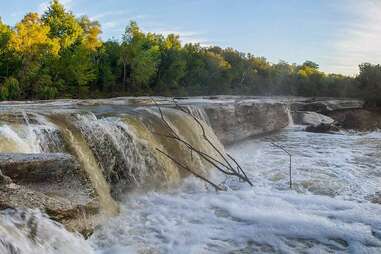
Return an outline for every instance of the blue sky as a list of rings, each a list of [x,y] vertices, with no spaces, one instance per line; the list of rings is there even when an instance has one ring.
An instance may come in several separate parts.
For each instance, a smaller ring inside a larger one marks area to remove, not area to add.
[[[103,39],[114,38],[119,39],[122,32],[131,19],[137,21],[143,30],[147,31],[167,34],[172,33],[179,33],[183,42],[199,42],[204,45],[218,45],[224,47],[232,47],[244,52],[249,52],[259,56],[264,56],[272,62],[283,60],[292,63],[301,63],[305,60],[311,60],[319,63],[323,71],[355,75],[358,71],[358,64],[362,62],[381,63],[381,0],[159,0],[60,0],[66,7],[78,15],[86,15],[99,21],[103,28]],[[7,24],[14,25],[28,11],[36,11],[42,13],[49,1],[45,0],[0,0],[0,15]]]

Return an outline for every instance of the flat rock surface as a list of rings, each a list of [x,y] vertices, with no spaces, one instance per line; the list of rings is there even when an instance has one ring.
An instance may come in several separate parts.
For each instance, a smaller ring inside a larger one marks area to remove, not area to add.
[[[294,111],[311,111],[321,113],[326,113],[334,111],[353,109],[360,109],[364,107],[364,101],[355,99],[313,99],[309,101],[299,102],[297,102],[292,105]]]
[[[0,153],[0,169],[4,175],[8,176],[17,182],[59,181],[66,174],[73,174],[79,168],[79,164],[74,159],[71,155],[60,153],[48,153],[32,154],[10,153]]]

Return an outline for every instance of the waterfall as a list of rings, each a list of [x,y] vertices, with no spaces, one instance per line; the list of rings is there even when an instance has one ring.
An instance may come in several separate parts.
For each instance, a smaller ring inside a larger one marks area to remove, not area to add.
[[[287,107],[288,124],[289,127],[291,127],[295,126],[292,114],[291,107],[289,104]]]
[[[42,214],[38,211],[26,210],[14,210],[8,209],[0,212],[0,253],[5,254],[38,254],[42,253],[47,254],[53,254],[57,253],[68,254],[77,253],[90,254],[94,254],[94,252],[88,243],[83,239],[82,235],[70,233],[65,230],[63,226],[54,222]]]
[[[100,205],[105,215],[115,215],[118,210],[118,206],[112,198],[110,194],[110,188],[96,159],[89,146],[79,130],[64,116],[60,115],[56,115],[54,116],[50,116],[51,120],[59,127],[62,134],[68,146],[68,148],[76,157],[80,163],[82,168],[87,174],[92,184],[99,199]]]
[[[24,112],[22,112],[22,117],[21,121],[11,121],[5,122],[0,120],[0,152],[29,153],[56,152],[63,152],[63,147],[62,140],[56,127],[47,120],[44,116],[36,114],[31,115]],[[33,121],[29,118],[33,116]],[[15,118],[17,118],[17,114],[15,114]]]
[[[191,173],[179,165],[184,165],[201,176],[208,177],[211,165],[196,153],[191,151],[183,142],[167,137],[170,131],[166,128],[157,107],[146,106],[142,107],[126,107],[105,112],[85,108],[81,111],[76,109],[29,111],[24,109],[17,112],[0,112],[0,152],[10,153],[9,158],[15,158],[12,153],[16,153],[20,161],[10,167],[19,163],[21,171],[26,164],[27,170],[34,170],[45,166],[52,162],[44,161],[44,156],[34,155],[37,159],[32,163],[27,161],[31,153],[66,153],[78,167],[64,168],[64,163],[56,163],[58,168],[51,172],[65,172],[61,175],[53,181],[28,182],[27,175],[15,181],[18,191],[13,195],[25,205],[45,209],[48,214],[65,225],[67,229],[80,231],[87,235],[87,230],[119,212],[119,205],[116,201],[122,201],[128,192],[135,191],[156,190],[181,184],[183,178]],[[178,137],[188,143],[197,150],[209,155],[216,160],[223,161],[218,151],[224,152],[224,148],[209,124],[209,119],[202,107],[187,106],[190,115],[174,108],[167,108],[163,106],[162,111],[165,120]],[[37,199],[46,198],[37,204],[22,196],[26,193]],[[203,135],[203,129],[208,138],[208,142]],[[73,178],[78,180],[73,188]],[[161,151],[171,156],[174,160],[167,157]],[[12,200],[8,200],[10,207],[13,207]],[[199,119],[200,123],[196,122],[193,117]],[[217,152],[213,146],[218,147]]]
[[[203,108],[199,106],[195,105],[185,105],[187,106],[182,106],[184,107],[189,111],[191,115],[203,121],[209,125],[210,127],[210,122],[208,116]]]
[[[180,183],[181,177],[190,174],[157,150],[164,151],[172,156],[182,164],[205,176],[209,173],[210,164],[205,161],[180,142],[164,136],[169,133],[164,127],[157,108],[144,107],[128,110],[127,112],[98,116],[90,111],[79,112],[63,111],[57,114],[50,112],[39,113],[24,111],[14,114],[18,117],[6,116],[0,116],[0,152],[17,153],[43,153],[62,152],[72,154],[80,164],[80,167],[93,187],[96,196],[104,213],[108,215],[117,214],[118,206],[114,200],[122,198],[121,194],[134,189],[154,189]],[[196,107],[188,107],[190,115],[175,109],[167,108],[162,108],[166,121],[177,134],[197,149],[210,155],[216,159],[221,160],[220,156],[202,136],[202,129],[192,117],[192,115],[198,118],[211,141],[221,151],[225,150],[207,123],[208,119],[203,109]]]

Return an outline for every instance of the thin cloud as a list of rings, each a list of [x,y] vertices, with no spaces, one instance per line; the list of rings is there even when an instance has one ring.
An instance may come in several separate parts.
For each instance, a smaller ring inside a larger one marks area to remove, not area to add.
[[[350,5],[344,6],[352,19],[352,22],[344,25],[338,30],[336,39],[333,43],[333,56],[331,57],[332,67],[336,72],[352,75],[358,72],[358,64],[365,62],[377,63],[381,62],[381,52],[380,48],[381,42],[381,2],[369,0],[364,0],[362,1],[349,1]]]
[[[51,1],[45,1],[41,3],[40,3],[38,7],[38,13],[42,14],[44,12],[48,9],[49,6]],[[71,9],[74,2],[72,1],[74,0],[61,0],[60,3],[64,5],[66,9]]]
[[[162,35],[166,36],[170,34],[174,34],[179,35],[181,43],[198,43],[202,46],[208,47],[207,46],[215,45],[217,43],[210,41],[207,37],[206,39],[206,34],[205,32],[197,31],[192,31],[185,29],[177,27],[175,27],[171,29],[164,25],[159,23],[160,22],[144,22],[142,25],[142,30],[146,32],[150,32],[160,34],[164,34]]]
[[[118,10],[120,11],[107,11],[100,13],[99,13],[95,15],[90,17],[93,20],[98,20],[110,17],[111,16],[113,17],[123,15],[127,15],[128,13],[129,12],[122,10]]]

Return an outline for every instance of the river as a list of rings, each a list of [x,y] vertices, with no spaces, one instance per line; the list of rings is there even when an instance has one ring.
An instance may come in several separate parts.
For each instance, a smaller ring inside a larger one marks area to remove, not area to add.
[[[106,220],[95,228],[94,232],[86,241],[81,235],[67,232],[65,228],[37,210],[5,210],[0,212],[0,253],[23,254],[51,254],[55,253],[114,254],[144,253],[148,254],[183,253],[381,253],[381,205],[370,202],[378,192],[381,196],[381,132],[341,132],[334,134],[321,134],[305,132],[304,127],[291,124],[286,128],[261,137],[247,139],[226,147],[227,151],[241,164],[254,186],[214,171],[209,171],[209,179],[225,186],[228,190],[219,192],[192,175],[184,177],[175,166],[157,155],[153,148],[162,147],[204,172],[204,161],[189,158],[189,151],[152,134],[161,131],[159,112],[143,107],[147,99],[135,107],[126,104],[124,98],[109,101],[59,101],[43,103],[5,103],[0,109],[5,112],[0,123],[0,152],[33,153],[71,152],[76,156],[95,187],[101,207],[105,212]],[[200,147],[208,147],[196,131],[197,127],[190,117],[167,108],[164,112],[172,127]],[[242,103],[242,115],[269,112],[281,122],[290,117],[290,111],[282,104],[262,101],[258,104]],[[241,133],[235,133],[224,136],[225,140],[252,134],[251,122],[245,122],[246,126],[235,125]],[[237,122],[262,120],[264,124],[254,127],[260,130],[272,124],[263,114],[262,118],[237,118]],[[223,119],[224,115],[237,112],[237,108],[227,106],[222,113],[211,115]],[[290,188],[289,157],[279,146],[292,155],[292,188]],[[216,144],[220,144],[212,129],[204,125]],[[195,113],[202,118],[209,118],[205,112],[195,107]],[[222,120],[218,120],[222,125],[218,135],[223,135],[227,128]],[[249,111],[253,106],[258,111]],[[265,108],[261,103],[269,103]],[[113,200],[117,197],[118,204]]]
[[[305,132],[299,127],[293,127],[276,134],[262,138],[249,140],[228,148],[229,152],[239,160],[254,182],[254,188],[250,188],[247,184],[228,180],[229,191],[216,193],[191,176],[186,179],[181,187],[163,192],[155,192],[127,195],[123,203],[121,215],[99,228],[89,241],[99,253],[273,253],[381,253],[381,206],[367,202],[368,196],[381,189],[381,133],[314,134]],[[283,146],[292,154],[293,170],[293,189],[289,190],[288,156],[281,150],[271,145],[270,141]]]

